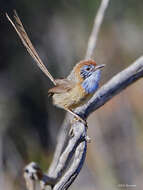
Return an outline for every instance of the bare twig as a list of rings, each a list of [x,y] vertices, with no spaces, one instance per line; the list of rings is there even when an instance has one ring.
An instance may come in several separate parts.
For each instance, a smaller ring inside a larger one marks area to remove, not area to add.
[[[86,141],[84,141],[78,145],[76,149],[76,150],[72,164],[68,170],[58,183],[57,183],[53,189],[54,190],[67,190],[68,188],[72,183],[75,179],[79,173],[84,163],[85,158],[86,154],[86,151],[87,145]]]
[[[85,59],[87,59],[91,58],[93,54],[96,47],[98,36],[99,31],[103,20],[106,9],[108,7],[109,1],[110,0],[102,0],[102,1],[99,8],[96,16],[94,22],[93,28],[91,34],[89,38],[87,49]]]
[[[50,174],[50,178],[54,178],[57,182],[54,187],[54,189],[58,189],[58,190],[62,189],[65,184],[69,184],[69,186],[72,182],[72,178],[73,180],[78,174],[78,173],[84,162],[83,156],[84,157],[85,157],[86,147],[86,140],[87,138],[86,133],[86,129],[84,125],[82,123],[78,122],[72,126],[73,133],[74,135],[70,138],[68,143],[65,149],[61,155],[58,163],[56,168],[55,166],[55,170]],[[73,163],[72,165],[65,174],[63,177],[63,175],[69,164],[69,162],[75,153],[76,152],[77,152],[76,154],[78,158],[79,162],[75,162],[75,158],[72,162]],[[68,180],[70,178],[70,174],[73,175],[74,172],[74,177],[71,177],[70,184]],[[85,142],[83,146],[82,144],[82,148],[79,147],[81,147],[80,144],[82,143]],[[78,153],[79,149],[81,150],[79,155]],[[68,187],[64,189],[66,189],[69,187],[67,186]],[[81,158],[82,160],[82,161],[80,160]],[[80,148],[77,148],[78,147]],[[70,170],[70,173],[69,172]]]
[[[84,125],[82,123],[78,122],[78,123],[76,122],[72,127],[72,131],[73,135],[70,139],[68,143],[68,144],[65,149],[61,155],[56,169],[55,170],[55,171],[52,176],[53,177],[57,178],[61,177],[61,175],[63,172],[67,167],[70,160],[75,152],[78,145],[79,144],[84,140],[86,140],[86,129]]]
[[[45,189],[45,186],[48,185],[52,186],[55,189],[63,189],[63,185],[66,190],[78,174],[84,162],[86,150],[86,143],[87,145],[86,136],[86,129],[84,125],[82,123],[78,122],[79,123],[75,123],[72,127],[73,131],[73,135],[70,139],[67,146],[61,155],[57,166],[54,171],[50,176],[43,173],[39,166],[35,163],[33,162],[29,164],[25,167],[24,174],[28,190],[34,190],[35,186],[35,181],[40,181],[42,190],[43,189]],[[62,177],[63,174],[68,165],[69,162],[74,154],[75,154],[74,158],[73,163],[67,173]],[[60,180],[58,179],[61,178]]]

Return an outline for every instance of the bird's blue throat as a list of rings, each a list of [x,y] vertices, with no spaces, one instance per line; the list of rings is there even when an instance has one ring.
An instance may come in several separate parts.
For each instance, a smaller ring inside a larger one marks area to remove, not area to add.
[[[88,94],[93,93],[97,90],[97,89],[99,85],[99,83],[101,76],[101,70],[97,70],[94,72],[82,82],[82,86],[86,92],[86,93],[90,93]]]

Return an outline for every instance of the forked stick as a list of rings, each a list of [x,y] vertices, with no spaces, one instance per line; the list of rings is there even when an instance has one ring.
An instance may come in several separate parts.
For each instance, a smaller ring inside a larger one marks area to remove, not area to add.
[[[96,47],[98,36],[98,35],[101,25],[103,21],[104,16],[110,0],[102,0],[99,8],[95,17],[94,22],[93,28],[90,36],[88,41],[88,45],[87,47],[85,59],[90,59],[93,55]]]
[[[6,16],[9,21],[12,25],[20,38],[23,44],[26,48],[29,53],[35,61],[40,69],[44,72],[46,76],[48,76],[51,81],[52,81],[55,86],[56,84],[55,79],[54,79],[45,66],[40,58],[28,36],[18,15],[16,12],[15,10],[14,13],[15,24],[8,15],[6,12]]]

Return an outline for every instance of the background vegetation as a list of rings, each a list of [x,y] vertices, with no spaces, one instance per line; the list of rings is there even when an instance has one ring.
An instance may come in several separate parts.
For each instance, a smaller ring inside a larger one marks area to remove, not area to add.
[[[0,34],[1,38],[0,47],[0,189],[10,190],[17,189],[25,189],[25,184],[22,175],[22,170],[25,165],[32,160],[36,161],[46,170],[50,163],[56,142],[57,133],[64,117],[65,112],[53,106],[47,94],[48,90],[52,85],[48,78],[39,70],[23,47],[15,32],[5,17],[5,11],[10,15],[14,14],[12,9],[16,9],[27,30],[30,37],[45,64],[49,70],[56,78],[61,77],[66,77],[76,62],[84,58],[87,42],[92,28],[93,20],[100,2],[99,0],[67,0],[41,0],[0,0]],[[92,143],[88,145],[88,152],[85,165],[78,178],[72,186],[72,190],[93,190],[98,189],[103,190],[108,189],[112,190],[121,189],[121,185],[127,184],[134,185],[134,189],[142,190],[143,186],[142,180],[143,178],[143,117],[143,88],[142,79],[113,99],[103,107],[91,115],[88,120],[89,124],[88,134],[92,139]],[[117,73],[129,65],[138,57],[143,54],[143,14],[142,10],[143,6],[143,2],[139,0],[126,0],[115,1],[111,0],[101,29],[95,55],[95,59],[98,64],[105,64],[107,65],[102,74],[101,85]]]

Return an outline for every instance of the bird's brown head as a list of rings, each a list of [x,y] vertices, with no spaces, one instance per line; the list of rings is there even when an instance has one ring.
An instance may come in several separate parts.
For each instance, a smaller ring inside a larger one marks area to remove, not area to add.
[[[74,71],[76,76],[80,82],[81,82],[87,78],[88,77],[92,75],[92,73],[99,69],[103,68],[105,65],[97,65],[95,61],[90,59],[91,60],[85,60],[80,62],[75,66]]]

